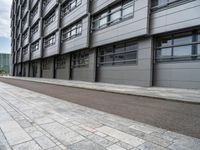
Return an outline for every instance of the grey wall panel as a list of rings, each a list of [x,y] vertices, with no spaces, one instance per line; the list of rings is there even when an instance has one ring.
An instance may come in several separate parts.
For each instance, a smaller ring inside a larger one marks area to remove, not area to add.
[[[35,60],[36,59],[41,58],[41,54],[42,48],[41,50],[42,41],[40,39],[39,44],[39,49],[37,51],[31,52],[31,60]]]
[[[104,29],[98,30],[93,32],[92,37],[92,47],[94,47],[111,43],[127,39],[144,35],[148,34],[148,18],[149,20],[148,13],[148,1],[146,0],[139,0],[135,2],[134,17],[128,20],[122,22],[115,25],[113,25]]]
[[[45,70],[42,68],[42,77],[45,78],[53,78],[54,66],[53,58],[48,58],[49,62],[49,69]]]
[[[89,18],[87,17],[83,19],[82,22],[82,34],[79,36],[73,39],[71,39],[67,41],[63,41],[62,44],[62,53],[67,53],[77,50],[81,49],[86,48],[89,46],[89,30],[88,32],[89,28],[88,29],[89,23],[88,25],[89,21]]]
[[[30,64],[30,77],[34,77],[34,73],[35,73],[35,77],[40,77],[40,71],[41,65],[40,64],[40,60],[36,60],[38,61],[32,61]],[[35,68],[37,68],[35,72],[33,72],[34,70],[33,69],[33,65],[34,63],[37,67]]]
[[[173,87],[180,88],[200,88],[200,61],[188,61],[190,62],[185,62],[163,63],[159,63],[155,65],[155,77],[154,75],[155,86]]]
[[[58,3],[58,0],[51,0],[47,6],[46,6],[44,10],[43,8],[43,16],[45,16],[49,13],[50,9],[51,11],[53,7],[54,8]]]
[[[59,79],[64,79],[69,80],[70,74],[70,55],[66,55],[65,63],[65,67],[61,69],[56,69],[56,78]]]
[[[147,87],[151,86],[152,82],[152,70],[151,72],[152,67],[151,63],[152,57],[152,44],[151,39],[144,39],[140,41],[138,41],[138,60],[137,64],[122,65],[110,66],[102,66],[98,67],[98,81],[101,82],[111,83],[122,84],[134,85],[143,86],[147,86]]]
[[[22,47],[26,46],[29,42],[29,34],[26,39],[22,41]]]
[[[95,60],[95,54],[93,50],[91,50],[89,56],[89,63],[88,67],[74,68],[73,67],[72,74],[72,79],[75,80],[87,81],[94,82],[95,80],[95,63],[96,65]]]
[[[71,12],[63,17],[61,22],[61,26],[62,28],[69,25],[70,24],[76,21],[80,18],[84,16],[88,13],[88,9],[89,5],[88,7],[89,0],[82,0],[82,1],[81,5],[76,8]]]
[[[200,8],[200,1],[198,0],[195,1],[181,5],[176,7],[170,8],[165,10],[152,13],[151,20],[151,33],[154,34],[171,31],[190,27],[200,25],[200,12],[199,14]]]
[[[48,57],[59,53],[59,39],[58,41],[59,37],[59,32],[56,32],[56,43],[53,45],[49,47],[45,48],[43,48],[43,57]]]
[[[95,13],[99,11],[113,3],[118,1],[120,0],[93,0],[92,3],[92,13]]]
[[[43,32],[44,36],[46,36],[51,33],[57,29],[58,29],[59,25],[59,20],[58,16],[59,18],[59,13],[58,9],[56,9],[55,18],[54,22],[53,22],[47,26],[43,28]]]
[[[28,63],[23,63],[22,66],[22,76],[27,77],[28,77],[29,65]]]
[[[29,60],[30,59],[29,55],[30,57],[30,46],[28,46],[28,50],[27,54],[22,56],[22,61],[24,62]]]

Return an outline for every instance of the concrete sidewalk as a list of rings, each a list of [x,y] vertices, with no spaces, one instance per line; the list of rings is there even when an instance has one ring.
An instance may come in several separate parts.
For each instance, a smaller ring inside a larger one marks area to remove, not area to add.
[[[199,90],[191,89],[185,89],[171,88],[151,87],[130,86],[126,85],[111,84],[105,83],[97,83],[80,81],[64,80],[55,79],[39,78],[16,77],[7,76],[5,77],[0,77],[3,78],[7,78],[21,80],[37,82],[50,84],[59,85],[70,87],[80,88],[100,91],[117,93],[122,94],[126,94],[130,95],[141,96],[147,97],[164,99],[169,100],[185,102],[192,103],[196,103],[200,104],[200,88]]]
[[[0,82],[0,150],[77,150],[199,150],[200,144],[200,139],[187,136],[152,126],[132,120],[127,119],[114,115],[75,104],[31,91],[13,86]]]

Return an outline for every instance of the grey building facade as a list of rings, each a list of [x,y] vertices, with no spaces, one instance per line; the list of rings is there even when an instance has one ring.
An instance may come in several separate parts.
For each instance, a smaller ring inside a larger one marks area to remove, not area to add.
[[[54,78],[70,80],[78,80],[94,82],[100,82],[122,84],[144,86],[155,86],[185,88],[200,88],[200,0],[100,0],[13,0],[11,15],[12,20],[11,23],[13,76],[17,76]]]

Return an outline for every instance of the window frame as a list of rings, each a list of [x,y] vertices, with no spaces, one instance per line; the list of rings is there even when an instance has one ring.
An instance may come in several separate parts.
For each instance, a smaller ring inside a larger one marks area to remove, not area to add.
[[[89,50],[80,50],[82,51],[78,51],[74,53],[72,53],[71,66],[72,70],[73,68],[77,68],[88,67],[89,65]]]
[[[56,44],[56,33],[54,33],[45,38],[43,44],[44,48],[47,48],[52,46]]]

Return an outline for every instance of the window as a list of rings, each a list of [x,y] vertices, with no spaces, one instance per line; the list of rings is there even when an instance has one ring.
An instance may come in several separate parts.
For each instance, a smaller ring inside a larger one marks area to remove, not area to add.
[[[62,17],[68,14],[72,11],[77,7],[80,5],[81,5],[81,0],[72,0],[68,1],[63,5],[61,10],[62,12]]]
[[[50,36],[45,39],[44,40],[44,47],[46,48],[51,46],[55,44],[56,42],[56,34],[54,34]]]
[[[62,39],[63,41],[68,40],[69,40],[78,36],[79,35],[81,35],[82,31],[82,22],[78,22],[80,23],[75,23],[77,24],[70,26],[72,27],[67,28],[62,31]]]
[[[36,42],[32,44],[31,45],[31,52],[33,52],[39,50],[39,41]]]
[[[188,2],[185,0],[152,0],[152,4],[153,8],[160,8],[164,7],[168,5],[170,5],[177,2]]]
[[[31,36],[33,36],[39,29],[39,22],[37,22],[31,29]]]
[[[38,4],[31,12],[31,16],[30,14],[31,18],[31,19],[37,14],[38,10]]]
[[[104,28],[109,26],[118,22],[120,22],[128,18],[133,17],[134,9],[134,0],[123,0],[123,1],[119,3],[113,7],[111,7],[108,9],[95,16],[94,15],[93,24],[93,30],[96,30]]]
[[[66,57],[64,56],[59,56],[58,58],[57,56],[56,63],[56,69],[64,69],[66,64]]]
[[[28,53],[28,46],[22,49],[23,55],[29,54]]]
[[[44,20],[44,27],[46,27],[51,24],[51,23],[55,21],[55,12],[54,12]]]
[[[22,27],[23,29],[26,23],[28,18],[27,19],[27,14],[26,16],[22,21]]]
[[[27,38],[28,34],[28,29],[22,36],[22,41],[23,41]]]
[[[72,54],[72,67],[75,68],[80,67],[84,67],[88,65],[89,63],[89,51],[87,50],[81,50],[83,51],[74,52],[76,53]]]
[[[178,34],[174,34],[166,37],[159,37],[157,42],[156,55],[156,59],[158,62],[175,61],[182,60],[180,61],[187,60],[194,60],[198,58],[197,56],[199,55],[199,47],[200,41],[198,41],[198,36],[199,36],[197,31],[195,31],[191,32]]]
[[[111,65],[128,64],[136,64],[137,60],[137,44],[131,41],[132,42],[126,42],[128,41],[117,44],[108,46],[100,48],[99,47],[98,56],[98,63],[100,66],[107,65]]]

